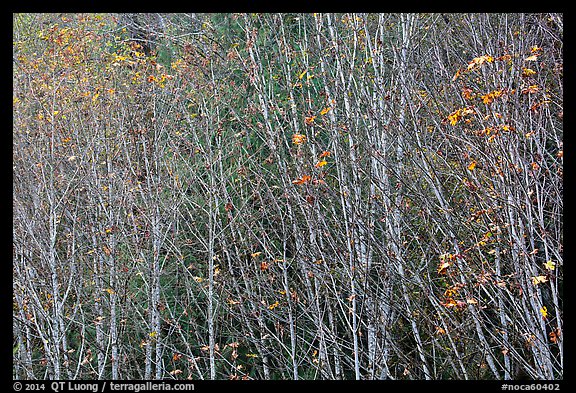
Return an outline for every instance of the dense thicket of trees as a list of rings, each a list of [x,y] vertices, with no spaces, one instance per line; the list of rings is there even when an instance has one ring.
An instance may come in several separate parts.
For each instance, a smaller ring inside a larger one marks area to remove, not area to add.
[[[13,377],[20,379],[155,379],[513,379],[523,375],[537,379],[563,378],[563,125],[563,18],[553,14],[17,14],[13,15]]]

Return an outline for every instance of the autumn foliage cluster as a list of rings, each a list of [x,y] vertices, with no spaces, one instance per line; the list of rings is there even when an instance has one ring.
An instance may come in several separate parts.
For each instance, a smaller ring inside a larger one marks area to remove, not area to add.
[[[534,14],[14,14],[13,23],[13,378],[26,379],[465,379],[563,379],[563,15]]]

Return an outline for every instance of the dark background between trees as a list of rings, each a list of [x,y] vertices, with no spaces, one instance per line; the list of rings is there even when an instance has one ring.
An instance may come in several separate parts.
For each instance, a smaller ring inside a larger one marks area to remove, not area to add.
[[[13,14],[13,379],[36,379],[563,379],[563,16],[555,14]]]

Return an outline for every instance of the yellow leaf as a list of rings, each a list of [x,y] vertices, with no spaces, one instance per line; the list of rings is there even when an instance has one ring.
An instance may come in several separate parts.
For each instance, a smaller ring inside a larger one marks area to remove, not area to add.
[[[276,302],[268,306],[269,309],[272,310],[275,308],[279,306],[279,302],[277,300]]]
[[[257,355],[252,353],[248,353],[247,352],[246,357],[252,358],[256,358],[259,356]]]
[[[254,252],[256,253],[252,253],[251,256],[253,258],[255,258],[262,254],[262,252]]]
[[[537,73],[533,70],[529,68],[523,68],[522,76],[530,76],[535,74]]]
[[[321,161],[316,164],[315,165],[316,168],[319,168],[324,166],[328,163],[327,162],[326,160],[323,160]]]
[[[473,170],[474,170],[476,166],[476,162],[474,161],[473,161],[469,164],[468,169],[472,171]]]
[[[477,57],[470,61],[468,66],[468,70],[470,70],[476,66],[482,65],[485,62],[492,63],[494,60],[492,56],[488,55],[482,55],[484,56]]]
[[[548,260],[544,265],[547,270],[555,270],[555,264],[552,260]]]
[[[544,319],[546,319],[548,315],[547,307],[545,306],[543,306],[540,310],[541,313]]]
[[[106,288],[105,291],[111,295],[116,293],[115,292],[112,288],[111,288]]]
[[[453,126],[458,122],[459,118],[460,118],[459,113],[453,113],[448,116],[448,120],[449,120],[451,125]]]
[[[304,70],[300,75],[299,73],[298,79],[302,79],[303,77],[307,72],[307,70]]]
[[[484,104],[488,104],[492,103],[493,99],[493,96],[489,93],[485,95],[480,96]]]
[[[157,336],[157,332],[155,331],[153,331],[149,333],[149,335],[152,339],[153,338]]]
[[[535,276],[531,277],[533,284],[534,285],[538,285],[547,282],[547,280],[546,276],[545,276],[539,275],[541,276]]]

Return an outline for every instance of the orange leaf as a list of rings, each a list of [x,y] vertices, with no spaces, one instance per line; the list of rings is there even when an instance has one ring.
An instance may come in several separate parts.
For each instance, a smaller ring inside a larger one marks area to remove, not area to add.
[[[321,161],[316,164],[315,165],[316,168],[319,168],[326,165],[327,163],[327,161],[325,160],[323,160]]]
[[[324,108],[322,111],[321,109],[320,115],[324,115],[328,113],[332,108],[328,107]]]
[[[108,256],[112,253],[111,252],[110,248],[109,248],[105,245],[103,245],[102,248],[105,254]]]
[[[462,94],[465,99],[472,99],[473,97],[472,92],[473,94],[473,90],[469,88],[463,88],[462,90]]]
[[[460,69],[459,71],[458,69],[457,71],[452,79],[452,83],[453,82],[457,80],[461,73]]]
[[[307,139],[305,135],[297,133],[292,136],[292,142],[297,145],[299,145],[305,143]]]
[[[304,175],[300,178],[292,181],[293,184],[300,185],[305,183],[311,180],[311,176],[307,175]]]
[[[446,274],[446,270],[450,267],[450,263],[446,261],[444,261],[438,266],[437,271],[438,274],[442,275]]]
[[[309,116],[305,118],[305,122],[307,125],[311,125],[314,121],[316,117],[317,116]]]
[[[328,151],[324,151],[319,157],[319,158],[330,157],[331,155],[332,154]]]
[[[560,335],[561,334],[560,329],[556,329],[555,331],[551,331],[549,334],[550,340],[552,343],[557,343],[558,339]]]
[[[446,299],[446,301],[440,304],[447,308],[451,308],[457,306],[458,306],[458,304],[454,299],[450,298],[448,299]]]
[[[540,88],[536,85],[531,85],[526,88],[522,89],[522,94],[529,94],[536,93],[539,89]]]
[[[474,161],[472,161],[467,168],[472,171],[473,170],[474,170],[476,166],[476,162]]]

